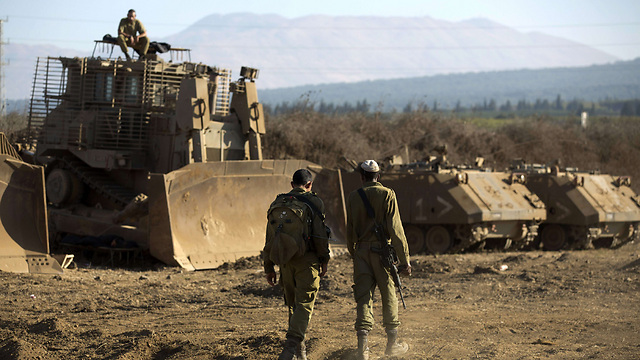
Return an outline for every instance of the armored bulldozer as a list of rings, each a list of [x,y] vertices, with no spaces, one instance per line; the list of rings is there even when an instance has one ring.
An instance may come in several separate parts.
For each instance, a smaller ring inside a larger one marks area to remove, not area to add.
[[[386,163],[381,173],[381,182],[395,191],[411,254],[425,251],[435,254],[459,252],[472,249],[478,250],[487,246],[495,248],[523,248],[532,243],[537,235],[538,226],[546,217],[546,212],[542,201],[526,187],[520,180],[505,172],[495,172],[481,167],[481,158],[473,166],[457,166],[449,164],[444,156],[434,156],[428,160],[410,163]],[[345,197],[361,185],[357,170],[343,174]]]
[[[55,243],[63,242],[68,233],[83,237],[114,237],[133,242],[159,260],[191,270],[212,268],[240,257],[257,255],[263,247],[266,211],[276,194],[290,190],[290,177],[298,168],[307,168],[320,175],[321,167],[303,160],[263,160],[261,137],[265,133],[263,107],[258,101],[255,81],[259,70],[247,67],[241,68],[239,81],[231,81],[231,70],[189,62],[173,63],[154,57],[136,61],[118,59],[47,57],[37,59],[29,116],[29,141],[35,148],[35,161],[45,166],[46,195],[49,206],[49,223]]]
[[[580,171],[575,168],[561,168],[556,163],[550,166],[538,164],[526,164],[521,160],[515,160],[511,168],[513,176],[525,179],[525,185],[541,199],[547,210],[546,220],[541,224],[538,239],[544,249],[551,250],[559,250],[567,248],[589,249],[593,247],[618,247],[626,243],[640,238],[640,197],[630,188],[631,180],[629,176],[614,176],[607,174],[601,174],[596,171]]]

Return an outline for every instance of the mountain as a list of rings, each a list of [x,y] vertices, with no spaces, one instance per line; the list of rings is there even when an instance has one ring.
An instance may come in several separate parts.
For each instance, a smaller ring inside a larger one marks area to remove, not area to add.
[[[349,83],[310,85],[287,88],[261,90],[260,95],[261,102],[274,106],[284,103],[293,104],[300,100],[308,100],[317,104],[323,102],[327,104],[341,105],[347,103],[354,105],[364,100],[374,107],[382,106],[384,110],[402,110],[409,102],[414,106],[423,104],[433,108],[435,102],[440,109],[452,109],[459,103],[466,108],[493,100],[499,105],[509,101],[514,105],[521,100],[532,102],[539,99],[553,101],[559,96],[566,101],[579,100],[596,102],[609,99],[625,100],[630,99],[640,99],[640,58],[629,61],[620,61],[610,64],[568,68],[564,67],[532,70],[514,70],[442,75],[386,80],[380,80]]]
[[[603,52],[575,42],[539,33],[524,33],[485,19],[475,19],[459,22],[449,22],[426,17],[353,17],[309,16],[290,19],[274,15],[239,14],[223,15],[214,14],[201,19],[188,28],[166,39],[170,43],[193,49],[192,53],[199,61],[231,68],[234,72],[242,65],[259,68],[261,88],[279,88],[310,84],[350,82],[370,80],[415,77],[428,75],[500,70],[583,66],[608,63],[618,59]]]
[[[237,13],[225,15],[213,14],[203,18],[179,33],[160,39],[150,40],[167,42],[176,47],[191,48],[192,61],[229,68],[236,74],[243,65],[260,69],[260,89],[270,89],[315,84],[367,81],[382,79],[406,78],[446,74],[521,69],[535,69],[561,67],[575,67],[610,63],[618,59],[603,52],[572,41],[539,33],[524,33],[486,19],[474,19],[458,22],[449,22],[428,17],[310,16],[289,19],[276,15],[259,15],[248,13]],[[24,98],[29,96],[36,56],[91,56],[72,51],[41,46],[29,46],[13,43],[6,48],[5,57],[11,60],[5,71],[7,98]]]

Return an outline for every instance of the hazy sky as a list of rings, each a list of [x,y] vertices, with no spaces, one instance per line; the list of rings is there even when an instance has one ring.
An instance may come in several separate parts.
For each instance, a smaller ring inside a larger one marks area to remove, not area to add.
[[[318,14],[338,16],[346,15],[401,16],[408,17],[425,16],[453,22],[478,17],[484,17],[523,32],[537,31],[570,39],[600,49],[623,60],[633,59],[640,56],[640,0],[394,0],[325,0],[321,1],[285,0],[224,0],[131,1],[111,0],[106,1],[48,0],[0,0],[0,19],[5,20],[3,34],[5,42],[31,44],[50,43],[60,47],[88,51],[93,50],[93,40],[99,39],[106,33],[115,34],[119,19],[126,16],[128,8],[134,8],[152,37],[161,38],[178,32],[205,16],[215,13],[224,14],[242,12],[250,12],[258,14],[277,14],[289,18]]]

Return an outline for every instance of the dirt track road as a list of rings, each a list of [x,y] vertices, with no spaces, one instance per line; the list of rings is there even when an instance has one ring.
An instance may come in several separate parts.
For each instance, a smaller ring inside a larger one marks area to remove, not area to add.
[[[279,353],[285,330],[286,314],[279,289],[270,287],[263,279],[259,259],[251,258],[210,271],[189,272],[157,265],[134,268],[81,267],[68,270],[62,275],[37,275],[0,273],[3,290],[0,294],[0,359],[117,359],[121,360],[200,359],[275,359]],[[640,359],[640,245],[628,244],[617,250],[493,253],[413,257],[414,275],[405,280],[407,310],[401,310],[401,337],[411,345],[410,351],[403,359]],[[355,316],[351,290],[351,264],[348,256],[342,255],[331,262],[328,276],[323,280],[307,342],[309,359],[352,359],[356,342],[353,324]],[[378,323],[372,333],[372,359],[384,358],[384,331]],[[376,321],[381,321],[378,305]]]

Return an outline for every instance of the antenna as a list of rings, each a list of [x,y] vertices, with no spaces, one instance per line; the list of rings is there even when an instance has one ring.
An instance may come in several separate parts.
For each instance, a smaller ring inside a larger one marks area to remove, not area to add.
[[[8,65],[8,63],[5,63],[4,60],[3,45],[6,44],[3,40],[3,23],[8,21],[8,18],[4,20],[0,19],[0,118],[4,118],[6,114],[6,100],[4,84],[4,65]]]

